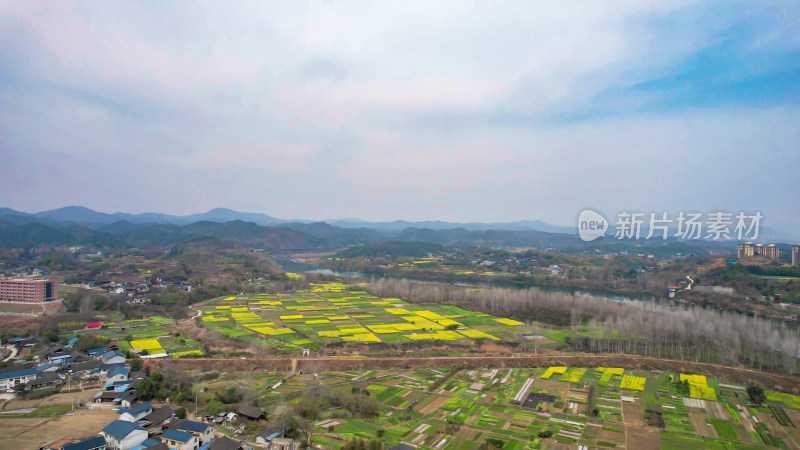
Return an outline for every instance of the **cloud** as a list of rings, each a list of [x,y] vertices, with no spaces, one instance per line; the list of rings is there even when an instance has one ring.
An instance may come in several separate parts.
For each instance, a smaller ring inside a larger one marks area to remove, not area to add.
[[[441,2],[268,4],[261,2],[183,2],[144,4],[117,2],[11,2],[0,6],[0,178],[0,191],[14,193],[8,206],[34,210],[79,203],[100,209],[161,210],[182,213],[223,206],[301,218],[434,219],[499,221],[530,218],[568,224],[580,206],[657,208],[724,207],[768,208],[785,226],[800,226],[794,193],[800,188],[791,168],[797,161],[795,126],[799,108],[800,7],[794,2],[725,3],[621,1],[523,4]],[[22,174],[40,161],[69,161],[70,173],[21,189]],[[771,173],[767,179],[741,174],[754,171]]]

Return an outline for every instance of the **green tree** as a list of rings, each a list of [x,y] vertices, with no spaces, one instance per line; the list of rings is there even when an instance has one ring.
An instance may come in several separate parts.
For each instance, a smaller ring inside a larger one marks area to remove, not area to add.
[[[762,387],[752,384],[747,387],[747,391],[748,395],[753,403],[759,405],[765,402],[766,398]]]

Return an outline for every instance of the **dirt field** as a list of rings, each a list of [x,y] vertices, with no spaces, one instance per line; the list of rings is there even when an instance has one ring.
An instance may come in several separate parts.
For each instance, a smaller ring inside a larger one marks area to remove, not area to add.
[[[656,428],[649,428],[633,426],[627,426],[627,436],[626,448],[633,449],[659,449],[661,446],[658,431]]]
[[[622,402],[622,412],[625,423],[633,425],[644,425],[644,414],[642,409],[640,405],[628,402]]]
[[[80,409],[75,411],[74,415],[64,415],[53,418],[3,418],[0,414],[0,447],[11,449],[36,449],[62,437],[81,439],[95,435],[106,425],[118,416],[113,409],[100,409],[94,410]]]
[[[606,442],[624,444],[625,437],[624,433],[602,429],[599,435],[599,440]]]
[[[418,412],[425,415],[429,415],[438,410],[441,405],[445,403],[448,399],[448,397],[441,396],[443,397],[436,397],[431,401],[424,406],[420,408],[418,408]]]
[[[77,403],[79,401],[86,403],[90,401],[94,396],[102,392],[100,389],[77,392],[70,394],[58,394],[47,397],[43,399],[33,400],[20,400],[16,399],[0,403],[0,410],[7,411],[44,406],[63,404],[70,404],[73,400]]]
[[[718,438],[715,429],[706,422],[706,417],[703,409],[696,408],[687,408],[691,422],[698,436],[712,438]]]
[[[33,314],[40,315],[45,311],[49,312],[64,311],[66,310],[64,304],[59,301],[54,302],[42,303],[7,302],[6,302],[0,302],[0,312],[16,313]]]
[[[715,419],[732,420],[730,413],[724,404],[718,402],[710,401],[706,401],[707,409],[710,416]]]

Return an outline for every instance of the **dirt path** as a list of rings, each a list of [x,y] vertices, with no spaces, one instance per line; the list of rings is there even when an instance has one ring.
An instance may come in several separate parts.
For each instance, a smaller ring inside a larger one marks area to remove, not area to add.
[[[10,360],[16,357],[18,353],[17,347],[12,345],[11,348],[11,354],[2,361],[5,362]]]
[[[194,306],[190,306],[188,307],[197,313],[195,316],[186,319],[190,321],[200,317],[203,314],[201,310],[197,309],[196,310]]]

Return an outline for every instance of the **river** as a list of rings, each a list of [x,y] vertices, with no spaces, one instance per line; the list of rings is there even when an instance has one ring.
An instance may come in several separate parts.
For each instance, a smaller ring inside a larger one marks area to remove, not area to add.
[[[392,277],[383,275],[358,272],[338,271],[321,268],[317,266],[283,258],[272,258],[271,260],[280,265],[284,271],[308,273],[316,273],[348,278],[360,278],[372,280],[388,278],[405,279],[412,281],[446,284],[458,286],[499,286],[491,283],[470,283],[424,279],[409,277]],[[519,287],[521,289],[532,287],[545,291],[569,294],[577,296],[589,297],[622,303],[633,302],[654,302],[660,300],[650,294],[622,295],[612,291],[551,286],[532,285]]]

